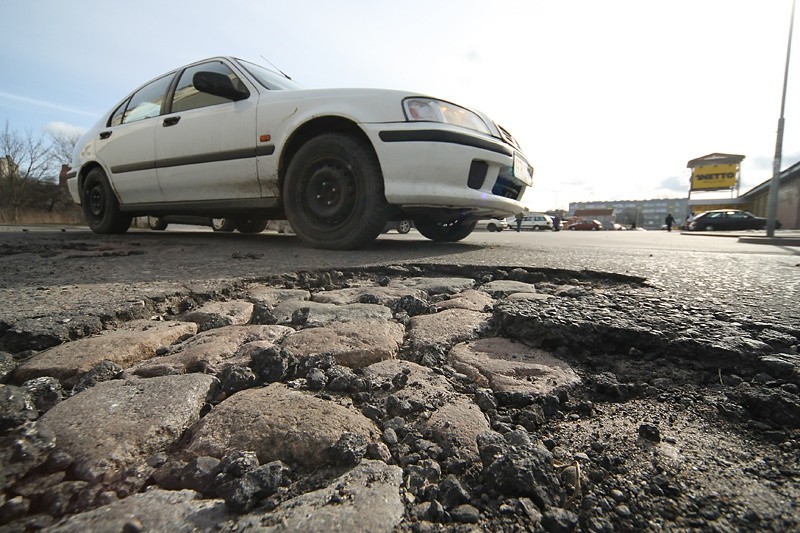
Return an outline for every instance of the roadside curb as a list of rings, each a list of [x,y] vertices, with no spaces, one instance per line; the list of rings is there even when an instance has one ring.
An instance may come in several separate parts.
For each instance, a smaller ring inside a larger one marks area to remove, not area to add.
[[[793,231],[787,235],[781,236],[768,237],[764,235],[744,235],[734,232],[708,232],[686,231],[681,231],[681,235],[692,236],[702,236],[732,238],[737,238],[739,243],[756,244],[761,244],[783,246],[800,246],[800,233]]]
[[[740,237],[738,242],[752,244],[765,244],[785,246],[800,246],[800,237],[795,238],[791,237],[757,237],[753,236],[751,237]]]

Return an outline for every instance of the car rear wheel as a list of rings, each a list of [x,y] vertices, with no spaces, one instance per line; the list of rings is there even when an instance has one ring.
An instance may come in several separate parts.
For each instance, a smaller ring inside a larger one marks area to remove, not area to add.
[[[161,217],[148,216],[147,219],[148,226],[151,230],[160,231],[164,230],[169,226]]]
[[[350,135],[338,133],[327,133],[311,139],[298,150],[289,165],[283,187],[283,198],[286,215],[296,234],[309,245],[320,248],[345,250],[359,248],[373,241],[381,232],[389,217],[389,207],[384,196],[383,179],[378,161],[370,146],[363,141]]]
[[[541,228],[538,226],[534,226],[533,229],[535,231],[539,231]]]
[[[120,234],[128,231],[133,218],[120,212],[118,201],[103,170],[99,168],[94,168],[89,172],[84,181],[82,191],[82,204],[86,221],[92,231],[101,234]]]
[[[488,224],[487,229],[490,232],[494,232],[498,231],[498,227],[495,224],[491,223],[492,224]]]
[[[240,219],[233,221],[235,227],[240,233],[251,234],[263,232],[268,223],[267,219],[257,219]]]
[[[213,231],[218,232],[232,232],[237,228],[233,220],[222,218],[212,218],[211,221],[211,226]]]
[[[423,236],[431,240],[439,242],[453,242],[461,240],[467,237],[473,231],[477,224],[477,220],[458,219],[448,222],[438,222],[427,219],[416,219],[414,222],[417,229]]]

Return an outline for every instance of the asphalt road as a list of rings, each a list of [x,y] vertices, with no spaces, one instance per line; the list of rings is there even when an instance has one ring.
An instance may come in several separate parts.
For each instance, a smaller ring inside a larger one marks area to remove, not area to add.
[[[747,244],[722,236],[683,235],[679,232],[651,231],[604,232],[475,232],[462,242],[444,244],[428,241],[415,231],[403,236],[392,232],[381,236],[370,249],[348,252],[317,250],[306,247],[295,236],[268,232],[256,235],[214,233],[208,229],[174,225],[166,231],[134,230],[120,236],[100,236],[80,227],[43,227],[0,226],[0,290],[10,299],[15,289],[76,284],[133,284],[263,277],[283,272],[406,263],[517,266],[610,272],[647,278],[649,283],[690,304],[717,309],[722,313],[742,313],[749,316],[794,321],[800,320],[800,247]]]

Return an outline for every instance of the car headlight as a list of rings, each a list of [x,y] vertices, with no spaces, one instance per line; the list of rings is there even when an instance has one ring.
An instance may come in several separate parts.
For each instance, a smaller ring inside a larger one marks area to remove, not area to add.
[[[415,97],[404,99],[403,104],[405,115],[408,121],[422,121],[446,123],[475,130],[491,136],[491,132],[486,124],[476,113],[457,105],[436,99]]]

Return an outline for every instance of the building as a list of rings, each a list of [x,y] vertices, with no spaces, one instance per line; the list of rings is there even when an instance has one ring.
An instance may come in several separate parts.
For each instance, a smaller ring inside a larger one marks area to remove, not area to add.
[[[779,181],[778,201],[776,219],[780,221],[783,229],[800,229],[800,161],[780,173]],[[740,196],[741,204],[739,208],[747,210],[758,216],[766,217],[768,213],[768,201],[771,178],[763,182]]]
[[[588,210],[613,209],[611,221],[628,227],[634,226],[649,229],[660,229],[663,225],[667,214],[672,214],[677,224],[681,224],[689,213],[688,208],[688,198],[674,198],[670,199],[663,199],[616,201],[570,202],[568,216],[579,216],[578,213],[584,213]]]

